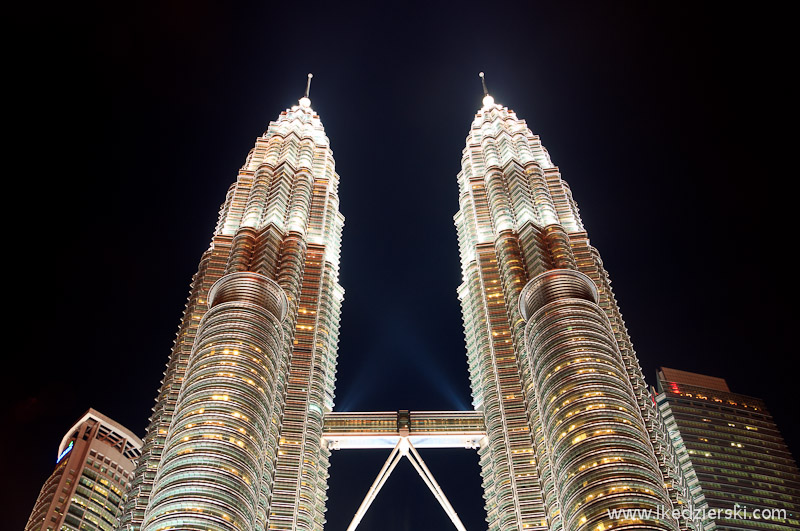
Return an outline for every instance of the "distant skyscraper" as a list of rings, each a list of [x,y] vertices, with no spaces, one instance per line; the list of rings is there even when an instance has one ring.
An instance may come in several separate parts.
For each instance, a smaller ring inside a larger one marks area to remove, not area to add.
[[[123,523],[123,529],[235,529],[246,531],[269,529],[321,529],[326,497],[329,450],[322,445],[322,415],[332,409],[340,308],[344,291],[338,283],[339,253],[344,217],[339,213],[338,181],[329,141],[306,96],[298,104],[282,113],[255,143],[221,207],[217,226],[192,282],[189,298],[150,422]]]
[[[714,511],[718,530],[754,530],[788,531],[800,529],[800,474],[797,466],[763,401],[755,398],[731,392],[724,379],[667,368],[658,370],[658,404],[667,423],[670,434],[679,450],[687,455],[702,489],[710,511]]]
[[[702,529],[702,522],[670,517],[674,508],[693,507],[695,502],[649,393],[598,252],[590,244],[570,190],[540,141],[514,113],[487,96],[473,121],[463,153],[462,169],[458,176],[460,210],[455,216],[464,280],[458,290],[462,308],[474,407],[484,412],[488,443],[479,450],[490,530],[525,529],[577,531],[607,529]],[[607,510],[632,508],[652,511],[637,524],[609,516]]]
[[[90,408],[67,432],[59,446],[55,469],[42,488],[24,531],[45,531],[58,530],[91,531],[95,530],[110,531],[118,524],[126,492],[132,479],[135,461],[140,454],[141,440],[124,427]]]

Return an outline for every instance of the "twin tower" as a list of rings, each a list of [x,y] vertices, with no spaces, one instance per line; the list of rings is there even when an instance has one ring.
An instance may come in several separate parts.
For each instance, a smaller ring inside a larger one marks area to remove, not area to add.
[[[155,405],[121,525],[124,530],[320,530],[324,527],[330,451],[358,440],[380,441],[409,457],[423,441],[455,441],[478,449],[489,530],[703,530],[704,523],[672,512],[698,503],[643,377],[598,252],[590,244],[571,193],[540,141],[514,113],[486,96],[471,125],[458,176],[459,210],[455,216],[463,276],[459,289],[475,412],[415,412],[351,414],[333,413],[338,334],[344,289],[337,283],[343,219],[339,210],[338,181],[328,137],[307,96],[278,117],[255,143],[223,203],[209,248],[202,256]],[[638,518],[611,519],[615,509],[643,509]],[[422,437],[439,420],[438,438]]]

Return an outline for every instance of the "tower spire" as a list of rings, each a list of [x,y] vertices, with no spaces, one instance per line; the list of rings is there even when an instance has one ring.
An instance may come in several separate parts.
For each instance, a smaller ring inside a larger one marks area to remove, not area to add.
[[[308,76],[307,84],[304,96],[299,101],[300,105],[306,108],[310,107],[311,101],[309,97],[310,93],[310,89],[311,81],[313,77],[313,73],[309,73]]]
[[[494,105],[494,101],[493,97],[489,95],[486,85],[485,80],[485,76],[484,72],[480,72],[479,74],[484,92],[483,105],[484,108],[489,108]]]

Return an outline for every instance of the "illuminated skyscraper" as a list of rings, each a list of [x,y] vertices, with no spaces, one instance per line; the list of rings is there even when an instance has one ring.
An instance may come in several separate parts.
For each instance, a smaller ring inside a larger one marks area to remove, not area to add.
[[[90,408],[66,433],[59,446],[55,469],[43,486],[24,531],[91,531],[96,530],[109,531],[117,525],[122,511],[125,494],[133,476],[134,464],[139,455],[142,441],[123,426]]]
[[[217,226],[192,282],[189,298],[150,422],[123,524],[123,529],[265,529],[268,519],[270,529],[313,529],[322,527],[329,453],[321,444],[323,414],[332,409],[340,308],[344,291],[338,283],[339,251],[344,217],[338,212],[338,180],[328,139],[307,95],[297,105],[283,112],[255,143],[221,207]]]
[[[479,449],[489,529],[589,530],[600,529],[701,529],[703,523],[655,516],[695,504],[661,418],[645,382],[597,249],[591,247],[571,191],[540,141],[512,111],[496,103],[487,93],[469,131],[458,177],[460,209],[455,216],[464,279],[458,291],[462,307],[474,407],[484,413],[488,443]],[[653,515],[631,523],[609,517],[607,510],[632,508],[651,510]]]
[[[694,482],[701,486],[719,530],[758,530],[781,531],[800,530],[800,472],[774,421],[762,400],[732,392],[724,379],[662,367],[658,372],[658,404],[667,422],[671,436],[692,467],[695,474]]]
[[[256,142],[222,206],[210,247],[203,255],[152,416],[123,523],[124,530],[200,529],[257,531],[323,528],[330,449],[394,448],[349,527],[354,530],[398,461],[407,456],[458,529],[465,528],[416,451],[417,446],[479,449],[489,530],[618,530],[709,531],[714,525],[671,512],[702,506],[702,493],[687,482],[686,463],[681,462],[645,382],[597,251],[591,246],[569,189],[537,137],[510,111],[487,95],[472,124],[458,177],[460,209],[455,216],[464,280],[458,291],[463,312],[474,412],[408,412],[332,413],[339,317],[343,293],[337,279],[343,218],[338,210],[337,182],[330,145],[307,97],[281,115]],[[607,511],[641,509],[639,516],[611,515]]]

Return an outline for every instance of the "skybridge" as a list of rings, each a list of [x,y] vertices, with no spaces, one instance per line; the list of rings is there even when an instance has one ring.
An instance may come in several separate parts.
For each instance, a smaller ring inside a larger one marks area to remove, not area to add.
[[[415,448],[457,448],[478,449],[486,434],[482,412],[473,411],[415,411],[401,410],[389,412],[333,412],[325,414],[323,426],[323,437],[330,450],[349,449],[390,449],[395,447],[400,439],[405,437]]]
[[[399,461],[406,456],[459,531],[466,530],[445,495],[419,454],[416,448],[456,448],[477,449],[486,443],[486,432],[482,413],[474,411],[415,411],[401,410],[394,412],[332,412],[325,415],[323,425],[323,439],[329,450],[358,449],[392,449],[389,456],[349,526],[347,531],[354,531]]]

